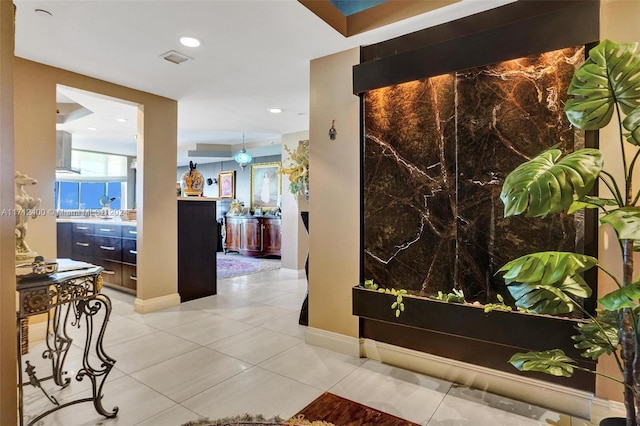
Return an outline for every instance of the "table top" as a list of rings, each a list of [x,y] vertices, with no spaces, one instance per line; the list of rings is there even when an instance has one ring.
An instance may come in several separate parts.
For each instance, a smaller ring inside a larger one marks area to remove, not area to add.
[[[102,267],[84,262],[76,261],[69,259],[61,258],[56,260],[58,264],[58,272],[48,275],[39,275],[17,276],[17,289],[18,291],[35,287],[54,284],[77,278],[99,274],[103,269]]]

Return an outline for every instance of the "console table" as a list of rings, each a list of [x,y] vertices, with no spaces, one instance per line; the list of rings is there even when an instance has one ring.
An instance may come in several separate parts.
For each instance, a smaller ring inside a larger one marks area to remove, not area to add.
[[[24,278],[18,277],[17,290],[19,297],[19,305],[17,314],[18,354],[18,389],[20,426],[25,424],[23,399],[24,399],[23,387],[30,385],[41,390],[53,407],[29,419],[27,425],[34,425],[42,418],[60,409],[83,402],[92,402],[97,412],[108,418],[116,417],[119,407],[114,407],[112,411],[106,411],[102,405],[102,389],[108,375],[116,361],[105,353],[103,346],[103,339],[111,311],[111,300],[105,295],[100,293],[102,285],[101,267],[87,264],[88,268],[60,272],[46,277]],[[67,387],[71,382],[71,377],[65,377],[64,363],[72,342],[67,332],[68,327],[81,328],[85,326],[86,339],[83,354],[83,367],[78,370],[75,379],[80,381],[86,378],[91,382],[92,396],[65,402],[58,401],[54,396],[48,394],[42,383],[51,379],[59,389]],[[42,375],[36,373],[36,369],[28,360],[23,364],[21,346],[23,335],[21,321],[36,314],[47,314],[47,325],[46,348],[43,352],[42,357],[51,361],[51,370]],[[90,353],[99,359],[96,366],[90,358]],[[23,371],[27,373],[28,383],[23,383]]]
[[[281,220],[279,217],[257,216],[224,216],[223,246],[225,253],[229,251],[235,251],[246,256],[281,256]]]

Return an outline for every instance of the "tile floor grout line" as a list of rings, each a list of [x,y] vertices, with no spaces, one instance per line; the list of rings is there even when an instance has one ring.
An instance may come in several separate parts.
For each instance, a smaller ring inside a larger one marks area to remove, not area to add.
[[[452,387],[453,382],[450,382],[449,388],[440,401],[437,405],[430,417],[428,418],[426,422],[423,426],[429,426],[429,424],[436,414],[444,402],[444,401],[446,397],[449,393],[453,386]]]

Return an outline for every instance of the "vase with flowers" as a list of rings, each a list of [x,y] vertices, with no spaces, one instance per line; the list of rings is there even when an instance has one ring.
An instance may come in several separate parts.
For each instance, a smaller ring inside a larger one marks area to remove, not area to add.
[[[280,173],[288,175],[289,179],[289,191],[297,197],[298,196],[303,195],[308,202],[309,199],[309,140],[300,140],[295,150],[285,145],[284,148],[289,155],[288,166],[281,166]]]

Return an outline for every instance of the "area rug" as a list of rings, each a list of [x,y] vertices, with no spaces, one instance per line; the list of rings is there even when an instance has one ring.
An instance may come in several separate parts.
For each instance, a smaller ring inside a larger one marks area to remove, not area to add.
[[[347,399],[327,392],[326,392],[319,397],[304,408],[295,416],[292,419],[298,418],[311,419],[315,421],[323,421],[340,426],[420,426],[417,424]]]
[[[337,426],[330,423],[321,421],[308,421],[302,418],[293,418],[288,420],[284,420],[278,417],[267,419],[260,415],[254,416],[247,414],[245,415],[221,419],[213,421],[206,419],[202,419],[184,424],[183,426]]]
[[[244,256],[237,253],[232,252],[225,254],[221,252],[217,252],[217,278],[227,278],[244,275],[254,274],[260,272],[278,269],[280,268],[281,261],[277,258],[257,258]]]
[[[184,424],[183,426],[279,426],[420,426],[417,424],[330,393],[326,392],[286,421],[278,418],[266,419],[262,416],[254,416],[248,415],[212,421],[207,419],[202,419],[198,421]]]

